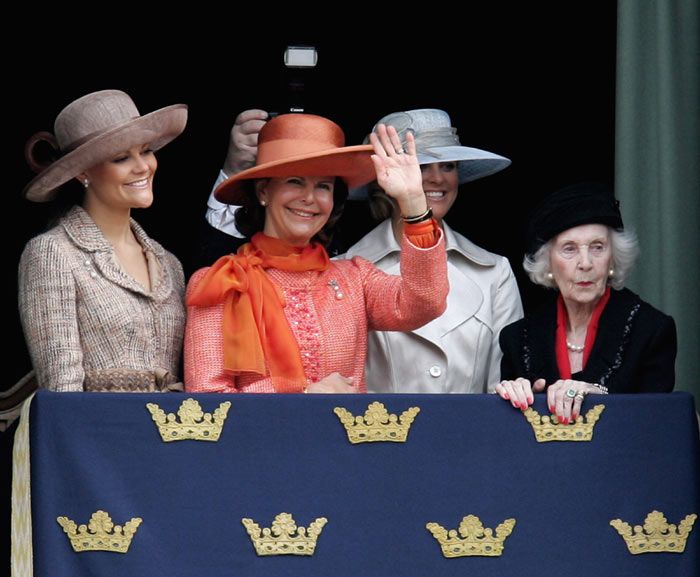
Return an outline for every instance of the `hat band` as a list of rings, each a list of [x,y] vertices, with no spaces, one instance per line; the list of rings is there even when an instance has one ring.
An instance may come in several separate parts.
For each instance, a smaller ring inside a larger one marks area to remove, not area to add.
[[[75,140],[65,147],[61,147],[61,152],[64,154],[71,152],[87,142],[93,139],[118,127],[119,125],[111,126],[95,131],[76,140]],[[124,124],[129,122],[141,117],[135,116],[125,121]]]
[[[405,147],[406,141],[406,134],[413,131],[416,147],[421,153],[426,149],[435,147],[462,146],[457,135],[456,128],[452,127],[443,127],[432,130],[422,130],[417,134],[411,129],[402,130],[399,135]]]
[[[290,139],[278,139],[259,144],[258,151],[258,158],[256,166],[271,162],[282,161],[286,159],[292,159],[303,155],[327,152],[332,152],[342,147],[343,143],[337,144],[326,142],[320,142],[316,140]]]

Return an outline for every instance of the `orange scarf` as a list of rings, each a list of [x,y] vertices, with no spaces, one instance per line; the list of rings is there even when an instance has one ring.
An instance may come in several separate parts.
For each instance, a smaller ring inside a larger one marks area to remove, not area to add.
[[[214,306],[224,302],[223,326],[224,348],[224,368],[235,375],[250,371],[265,377],[267,364],[276,392],[285,393],[302,391],[307,384],[298,345],[284,313],[284,297],[282,292],[270,279],[263,269],[270,268],[298,272],[327,270],[330,260],[322,245],[315,243],[300,248],[291,246],[281,240],[258,233],[252,237],[251,242],[240,247],[237,253],[219,258],[201,280],[188,299],[188,305],[203,306]]]

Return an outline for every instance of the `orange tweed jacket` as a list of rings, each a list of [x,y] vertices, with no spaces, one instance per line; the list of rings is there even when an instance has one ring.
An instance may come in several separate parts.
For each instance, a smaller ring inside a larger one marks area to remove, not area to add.
[[[364,374],[368,330],[386,330],[406,331],[416,329],[442,314],[445,309],[448,286],[444,238],[441,232],[439,242],[431,248],[420,249],[403,238],[401,256],[401,276],[388,275],[360,257],[345,261],[332,261],[328,269],[322,272],[287,272],[274,269],[266,269],[271,278],[282,290],[285,300],[285,315],[298,342],[304,368],[308,382],[316,382],[333,372],[352,377],[357,392],[366,392]],[[271,378],[253,374],[236,377],[226,373],[223,367],[222,304],[210,307],[188,306],[184,351],[185,389],[192,392],[274,392]],[[194,274],[188,285],[188,293],[195,288],[206,272],[206,267]]]

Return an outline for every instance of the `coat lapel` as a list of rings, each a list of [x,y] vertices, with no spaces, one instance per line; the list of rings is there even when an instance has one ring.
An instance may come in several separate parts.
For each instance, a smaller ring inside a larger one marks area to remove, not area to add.
[[[595,342],[584,370],[574,374],[572,378],[592,383],[600,383],[604,376],[609,376],[616,366],[620,364],[623,353],[622,347],[625,342],[625,335],[629,331],[630,317],[632,310],[639,301],[635,295],[624,288],[622,291],[612,290],[610,299],[601,316]],[[534,314],[528,320],[526,327],[528,332],[526,342],[530,350],[530,374],[532,378],[544,377],[548,385],[559,379],[559,373],[555,353],[556,319],[556,293]]]
[[[440,338],[474,316],[480,308],[483,301],[483,295],[479,286],[448,261],[448,277],[450,289],[447,298],[447,308],[445,314],[412,332],[432,342],[439,343]]]
[[[579,379],[593,383],[600,383],[604,376],[609,376],[615,366],[620,364],[623,353],[622,347],[626,341],[625,336],[628,331],[628,325],[630,321],[630,315],[638,300],[630,291],[624,289],[620,291],[612,290],[610,299],[601,316],[595,342],[587,363],[585,369],[577,374]],[[619,355],[620,362],[615,362]]]
[[[91,255],[96,269],[105,279],[125,289],[157,300],[161,300],[168,297],[172,289],[172,283],[168,281],[168,271],[163,267],[158,265],[164,255],[164,250],[156,243],[152,242],[140,226],[132,218],[131,226],[136,238],[146,251],[151,278],[152,290],[149,294],[140,283],[124,272],[117,262],[111,245],[91,218],[81,207],[75,206],[68,212],[61,222],[69,237],[80,250]]]
[[[482,266],[494,266],[498,262],[494,256],[461,236],[454,233],[447,223],[442,223],[448,257],[448,277],[450,288],[447,299],[447,312],[436,319],[411,332],[441,347],[440,339],[446,334],[476,315],[483,303],[484,297],[480,288],[471,278],[463,273],[454,263],[454,259],[465,258]],[[385,220],[353,246],[345,256],[349,258],[360,256],[376,264],[389,274],[400,275],[400,247],[394,236],[390,220]]]

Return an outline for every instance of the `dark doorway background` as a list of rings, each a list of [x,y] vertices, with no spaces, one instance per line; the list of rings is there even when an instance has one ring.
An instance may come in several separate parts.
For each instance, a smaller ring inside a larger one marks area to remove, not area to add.
[[[36,131],[50,129],[57,113],[70,101],[90,91],[116,87],[130,93],[142,113],[179,101],[189,104],[189,123],[184,135],[160,152],[153,207],[133,214],[155,238],[180,257],[188,273],[202,264],[198,258],[198,237],[210,188],[224,157],[231,125],[238,111],[255,106],[281,112],[291,104],[332,118],[345,129],[348,144],[359,143],[377,120],[389,112],[427,106],[448,110],[463,144],[498,152],[514,161],[504,172],[464,186],[447,220],[455,229],[489,250],[508,256],[517,274],[526,304],[536,301],[537,293],[521,273],[523,221],[534,202],[560,185],[585,178],[612,179],[614,166],[615,2],[602,2],[560,6],[508,8],[507,20],[504,6],[468,7],[472,17],[451,27],[448,12],[426,17],[425,27],[397,29],[394,41],[381,40],[375,25],[330,39],[308,34],[275,37],[231,32],[225,37],[213,33],[211,45],[195,45],[190,38],[171,38],[166,49],[108,44],[101,38],[81,38],[81,46],[55,47],[47,40],[42,62],[19,57],[9,62],[11,84],[6,131],[6,175],[7,218],[3,233],[8,257],[10,364],[1,387],[9,387],[30,368],[16,310],[16,269],[22,248],[29,238],[45,229],[50,209],[21,199],[20,190],[32,176],[23,158],[24,141]],[[305,74],[303,96],[290,97],[290,71],[282,64],[284,47],[298,43],[316,45],[319,65]],[[373,226],[362,204],[350,204],[341,228],[343,242],[350,243]]]

